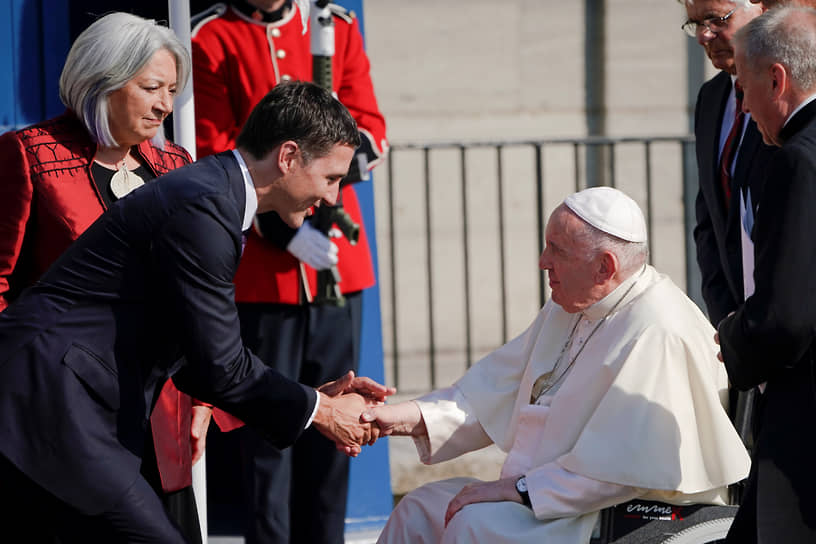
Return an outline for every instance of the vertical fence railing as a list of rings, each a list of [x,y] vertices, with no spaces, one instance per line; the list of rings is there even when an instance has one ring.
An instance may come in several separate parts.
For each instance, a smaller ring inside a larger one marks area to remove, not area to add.
[[[646,178],[646,208],[648,233],[654,232],[654,209],[652,197],[652,181],[651,154],[652,142],[648,140],[644,142],[645,148],[645,166],[644,166]],[[652,259],[654,258],[654,251],[652,237],[649,235],[648,244],[649,253]]]
[[[507,298],[505,255],[506,255],[505,238],[504,193],[504,182],[502,156],[503,145],[498,145],[496,148],[496,177],[497,191],[498,221],[497,228],[499,235],[499,269],[500,279],[499,283],[501,307],[501,319],[502,343],[506,343],[508,339]]]
[[[430,385],[432,390],[436,388],[436,347],[435,338],[434,315],[433,248],[432,249],[433,236],[431,205],[430,164],[430,148],[426,147],[423,150],[423,164],[425,195],[426,253],[426,269],[427,289],[428,297],[427,301],[428,315],[428,329]]]
[[[467,159],[467,146],[461,145],[460,151],[461,191],[462,219],[462,232],[464,291],[465,344],[466,367],[470,368],[472,361],[471,313],[470,296],[470,270],[469,261],[468,208]]]
[[[545,196],[543,152],[542,145],[535,145],[535,169],[536,191],[536,199],[535,206],[537,247],[537,251],[540,255],[545,245],[544,206]],[[539,294],[539,306],[543,306],[545,302],[546,284],[546,276],[543,270],[539,270],[538,274]],[[575,168],[576,174],[578,170],[578,164],[576,159]]]
[[[586,188],[588,171],[599,172],[604,183],[624,190],[638,200],[646,215],[651,259],[663,272],[665,267],[699,304],[699,279],[691,234],[694,224],[693,204],[697,189],[693,137],[675,137],[566,139],[533,141],[460,142],[393,145],[388,163],[386,189],[378,201],[378,216],[388,215],[378,236],[379,250],[387,253],[388,270],[381,272],[385,310],[390,345],[385,346],[389,382],[405,393],[416,393],[446,385],[465,371],[482,354],[506,342],[534,317],[535,310],[546,302],[548,291],[545,272],[536,269],[533,275],[529,274],[544,246],[547,215],[570,192]],[[492,212],[477,203],[489,198],[495,201]],[[445,288],[452,275],[456,275],[457,289]],[[446,185],[458,181],[459,188],[445,194]],[[436,201],[441,193],[461,202]],[[495,271],[495,278],[485,280],[486,271]],[[590,146],[603,152],[587,153]],[[591,158],[592,168],[583,162]]]
[[[686,291],[689,296],[702,307],[701,278],[701,273],[695,257],[696,253],[693,231],[696,221],[695,203],[698,190],[698,182],[696,166],[696,158],[693,140],[689,139],[682,142],[682,165],[684,182],[683,187],[684,227],[686,259]]]

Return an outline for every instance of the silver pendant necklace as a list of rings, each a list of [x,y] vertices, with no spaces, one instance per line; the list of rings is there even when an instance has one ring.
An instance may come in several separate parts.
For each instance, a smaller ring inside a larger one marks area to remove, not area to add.
[[[621,297],[599,321],[592,330],[562,372],[556,375],[556,373],[564,355],[570,348],[572,344],[574,335],[583,316],[579,314],[578,318],[572,328],[567,340],[561,350],[555,364],[551,370],[540,375],[534,383],[531,391],[530,404],[536,404],[541,397],[555,386],[566,375],[582,352],[589,340],[632,290],[643,273],[641,270],[640,275],[627,289]]]
[[[128,170],[125,164],[125,160],[123,160],[121,165],[112,176],[110,183],[110,187],[112,192],[118,200],[128,194],[135,189],[144,184],[144,180],[136,173]]]
[[[540,375],[534,383],[531,391],[530,404],[535,404],[541,396],[551,389],[570,368],[586,343],[586,340],[575,357],[573,357],[565,370],[560,375],[556,376],[555,375],[562,360],[564,355],[571,347],[576,330],[582,318],[580,313],[571,330],[567,340],[561,350],[552,369]],[[599,327],[597,326],[593,329],[592,334]]]

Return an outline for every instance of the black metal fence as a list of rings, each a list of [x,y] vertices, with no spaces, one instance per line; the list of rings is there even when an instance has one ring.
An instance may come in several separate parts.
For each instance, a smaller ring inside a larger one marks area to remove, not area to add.
[[[460,142],[393,145],[386,167],[378,169],[375,188],[377,213],[386,379],[403,393],[418,393],[451,383],[481,356],[523,331],[548,296],[545,274],[537,268],[547,216],[570,192],[594,185],[608,185],[627,191],[641,206],[648,222],[651,262],[699,301],[699,275],[693,255],[693,205],[697,184],[692,136],[673,137],[567,139],[530,141]]]

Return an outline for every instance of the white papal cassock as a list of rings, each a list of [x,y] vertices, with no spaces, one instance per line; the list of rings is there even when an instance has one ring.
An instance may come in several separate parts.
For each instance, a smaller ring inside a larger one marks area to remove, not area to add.
[[[526,476],[533,509],[514,502],[472,504],[457,512],[446,530],[443,519],[449,501],[470,480],[462,478],[429,484],[409,493],[395,509],[378,542],[391,543],[588,543],[599,509],[634,498],[654,499],[676,504],[694,502],[725,504],[726,486],[747,476],[750,460],[726,413],[727,379],[723,366],[716,358],[715,331],[699,310],[670,279],[647,266],[600,301],[579,314],[570,314],[549,300],[527,331],[478,362],[455,385],[417,399],[429,433],[415,441],[421,460],[430,465],[494,443],[508,454],[500,477]],[[578,355],[564,379],[540,398],[537,404],[530,404],[531,389],[538,375],[552,370],[574,327],[573,342],[563,354],[556,376]]]

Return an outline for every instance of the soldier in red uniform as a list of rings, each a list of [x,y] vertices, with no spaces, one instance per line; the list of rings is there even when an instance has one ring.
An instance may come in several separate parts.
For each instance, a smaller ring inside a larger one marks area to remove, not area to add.
[[[358,368],[362,290],[372,286],[375,280],[368,241],[354,188],[348,183],[341,191],[343,208],[361,227],[358,244],[352,245],[343,237],[330,239],[308,222],[298,230],[287,227],[274,213],[257,215],[235,278],[236,294],[245,345],[282,373],[305,384],[319,384]],[[309,30],[299,6],[291,0],[249,0],[217,5],[196,18],[193,34],[193,67],[198,157],[229,149],[254,105],[281,80],[313,80]],[[317,433],[308,432],[289,450],[274,450],[246,429],[239,432],[244,453],[245,493],[250,518],[246,532],[247,542],[343,542],[343,535],[349,464],[346,456],[335,451],[334,445]],[[358,22],[352,13],[332,4],[335,27],[335,53],[332,60],[334,92],[358,123],[363,143],[357,153],[363,153],[369,169],[381,161],[387,149],[384,119],[377,106]],[[336,264],[341,276],[339,287],[347,302],[343,307],[313,303],[317,288],[316,271]]]

